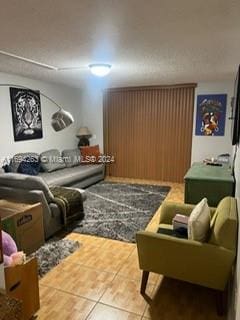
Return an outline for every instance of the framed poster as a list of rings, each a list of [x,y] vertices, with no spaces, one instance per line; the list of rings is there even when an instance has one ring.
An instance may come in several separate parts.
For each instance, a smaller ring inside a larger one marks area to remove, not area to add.
[[[226,109],[227,101],[227,94],[209,94],[205,95],[197,95],[197,103],[196,126],[196,130],[194,134],[204,136],[224,136],[225,128]]]
[[[13,130],[14,134],[14,140],[17,141],[27,140],[34,139],[38,139],[42,138],[42,120],[41,111],[40,92],[27,89],[17,88],[11,87],[10,90],[11,105],[12,113]]]

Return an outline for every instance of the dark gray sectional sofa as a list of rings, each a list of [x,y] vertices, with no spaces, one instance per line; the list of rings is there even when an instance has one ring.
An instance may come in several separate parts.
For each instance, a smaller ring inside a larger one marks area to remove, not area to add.
[[[47,239],[63,227],[63,222],[61,216],[61,212],[57,205],[53,200],[53,196],[48,186],[58,185],[77,189],[82,195],[83,202],[86,198],[85,192],[81,189],[99,181],[104,179],[105,169],[104,164],[84,164],[69,161],[66,165],[60,165],[58,169],[56,164],[52,164],[45,161],[45,172],[40,172],[36,176],[18,173],[16,168],[19,167],[14,162],[12,166],[14,172],[4,173],[2,169],[0,173],[0,198],[13,200],[21,202],[31,203],[42,202],[45,237]],[[51,150],[44,153],[47,154],[56,153],[56,150]],[[23,157],[30,154],[24,153]]]

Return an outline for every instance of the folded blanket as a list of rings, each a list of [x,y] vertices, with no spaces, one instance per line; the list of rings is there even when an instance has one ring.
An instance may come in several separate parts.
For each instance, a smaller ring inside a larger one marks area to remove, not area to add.
[[[75,218],[83,218],[84,216],[83,202],[81,192],[77,189],[65,187],[55,186],[51,186],[50,189],[54,197],[54,202],[58,205],[62,212],[63,216],[63,221],[65,225],[71,221]]]

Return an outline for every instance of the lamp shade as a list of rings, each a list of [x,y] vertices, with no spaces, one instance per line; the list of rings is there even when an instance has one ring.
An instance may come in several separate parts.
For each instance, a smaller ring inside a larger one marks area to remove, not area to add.
[[[56,131],[60,131],[72,124],[74,121],[73,116],[67,111],[61,108],[61,109],[52,115],[52,119],[51,124],[54,130]]]
[[[92,135],[92,134],[88,128],[89,127],[80,127],[78,131],[76,136],[78,137],[85,136],[91,137]]]

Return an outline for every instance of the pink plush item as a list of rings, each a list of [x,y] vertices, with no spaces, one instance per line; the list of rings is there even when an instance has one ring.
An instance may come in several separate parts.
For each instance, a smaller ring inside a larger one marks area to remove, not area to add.
[[[4,266],[11,266],[13,263],[12,254],[16,254],[17,252],[17,247],[15,242],[13,239],[9,234],[2,230],[2,246],[4,262]]]
[[[2,242],[3,254],[7,256],[11,256],[12,254],[17,252],[17,247],[15,242],[11,236],[9,234],[2,230]]]
[[[19,252],[14,253],[10,256],[10,260],[11,258],[12,260],[10,264],[10,266],[14,266],[23,264],[25,262],[26,258],[26,256],[23,251],[19,251]]]
[[[4,255],[3,254],[4,264],[5,267],[11,266],[12,262],[12,258],[10,256]]]
[[[7,233],[4,231],[2,231],[2,246],[3,250],[4,266],[14,266],[22,264],[25,262],[26,256],[23,251],[18,252],[16,244],[12,237]]]

